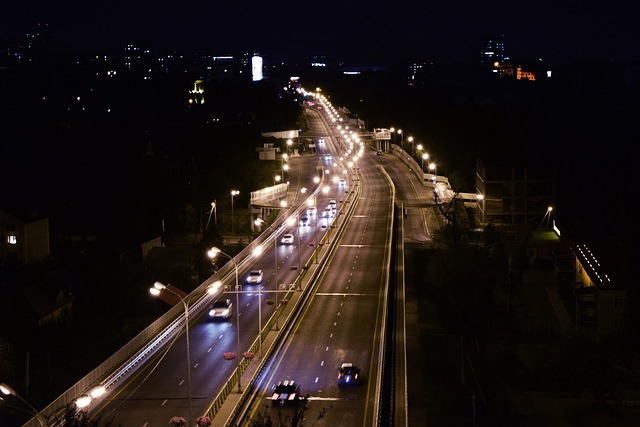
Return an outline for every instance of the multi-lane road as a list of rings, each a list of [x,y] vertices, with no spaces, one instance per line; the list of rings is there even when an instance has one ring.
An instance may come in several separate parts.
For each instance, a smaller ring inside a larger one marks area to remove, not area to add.
[[[379,156],[372,149],[365,149],[356,165],[348,164],[354,152],[348,154],[346,142],[332,136],[335,132],[317,110],[308,110],[309,125],[314,132],[327,135],[315,155],[303,155],[290,160],[289,210],[283,209],[283,215],[289,215],[296,207],[314,200],[317,211],[304,226],[299,224],[300,215],[292,215],[294,222],[268,231],[278,233],[277,244],[264,248],[261,254],[238,270],[241,287],[236,293],[232,278],[218,297],[230,298],[234,304],[234,314],[228,321],[212,322],[201,314],[190,318],[189,370],[186,366],[186,342],[184,332],[158,351],[123,384],[91,410],[117,425],[142,427],[167,424],[172,416],[181,416],[194,420],[208,410],[212,401],[227,383],[239,359],[227,360],[222,355],[231,352],[241,354],[251,347],[261,327],[265,327],[287,289],[310,263],[318,266],[313,257],[314,251],[321,245],[322,268],[313,285],[307,289],[308,301],[277,353],[269,359],[258,379],[253,400],[238,423],[247,424],[258,415],[279,416],[277,412],[291,410],[267,405],[272,386],[280,380],[294,380],[299,383],[308,409],[305,416],[308,420],[322,414],[316,425],[376,425],[378,413],[382,329],[385,303],[388,294],[393,208],[393,187],[398,189],[397,200],[416,200],[428,196],[401,162],[389,155]],[[424,208],[407,215],[406,222],[412,240],[428,241],[432,221]],[[339,387],[336,380],[338,367],[344,362],[353,362],[361,368],[360,384],[348,387]],[[249,269],[264,271],[264,282],[259,285],[243,284]],[[294,244],[281,244],[279,237],[286,232],[294,235]],[[336,201],[336,211],[323,216],[324,209],[332,199]],[[317,185],[313,179],[321,176],[323,190],[309,195]],[[261,350],[250,363],[259,364],[263,355]],[[281,329],[285,319],[278,319],[272,328]],[[243,392],[250,384],[233,385]],[[216,418],[214,424],[223,426],[226,421]],[[346,182],[334,182],[333,176],[344,178]]]

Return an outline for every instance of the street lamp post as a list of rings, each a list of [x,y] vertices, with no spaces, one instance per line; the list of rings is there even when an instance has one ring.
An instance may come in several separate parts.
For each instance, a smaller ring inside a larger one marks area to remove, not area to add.
[[[428,167],[429,170],[432,175],[432,181],[436,181],[437,170],[436,165],[435,163],[430,163]]]
[[[0,393],[8,396],[10,395],[15,397],[22,401],[30,409],[24,411],[29,413],[35,417],[40,425],[40,426],[45,427],[47,424],[38,410],[37,410],[27,401],[23,398],[12,388],[8,385],[4,383],[0,383]]]
[[[404,136],[403,131],[402,129],[398,129],[397,132],[401,137],[401,148],[404,149],[403,144]]]
[[[424,171],[424,161],[427,160],[428,160],[429,156],[427,153],[423,153],[421,157],[421,168],[423,173]]]
[[[205,227],[205,231],[207,231],[210,221],[212,214],[214,215],[214,222],[217,226],[217,211],[216,200],[214,200],[211,204],[211,211],[207,213],[209,213],[209,215],[206,226]]]
[[[300,267],[300,244],[299,246],[300,238],[300,227],[299,225],[300,221],[299,214],[296,214],[296,218],[292,217],[287,221],[287,225],[291,227],[296,226],[297,223],[297,225],[296,229],[297,233],[296,241],[297,245],[297,264],[299,269]]]
[[[288,157],[289,157],[287,153],[283,153],[281,157],[281,174],[284,180],[285,176],[285,174],[284,172],[289,170],[289,167],[287,163],[286,162],[288,161]]]
[[[235,279],[236,311],[237,335],[237,351],[236,355],[237,365],[238,389],[238,393],[241,393],[241,381],[240,362],[241,358],[240,347],[240,322],[239,313],[240,309],[239,302],[239,290],[238,271],[238,267],[236,262],[234,258],[222,251],[216,247],[212,247],[207,254],[209,258],[213,260],[216,256],[220,255],[226,257],[233,263],[235,272]]]
[[[186,338],[187,360],[187,373],[188,395],[188,403],[189,419],[191,419],[192,411],[192,399],[191,372],[190,347],[189,324],[189,303],[181,295],[160,282],[155,282],[152,288],[150,288],[150,293],[155,296],[158,296],[162,291],[167,291],[173,294],[179,298],[183,305],[185,314],[185,330]],[[207,286],[207,292],[212,293],[215,291],[215,287]]]
[[[411,136],[409,136],[408,139],[408,141],[411,145],[411,156],[413,159],[414,153],[414,138]]]
[[[478,193],[476,197],[478,201],[481,201],[482,203],[481,211],[482,215],[481,216],[481,222],[484,223],[485,219],[485,197],[483,194],[479,193]]]
[[[278,291],[279,293],[278,272],[278,264],[277,260],[278,244],[278,236],[276,233],[276,237],[274,243],[274,251],[275,255],[274,256],[275,268],[276,302],[276,330],[279,330],[279,316],[278,312],[279,300]],[[287,208],[287,202],[283,199],[280,203],[280,208]]]
[[[234,211],[233,213],[234,205],[234,197],[240,194],[241,193],[237,190],[232,190],[231,193],[231,210],[232,218],[231,222],[232,228],[232,234],[234,234]]]

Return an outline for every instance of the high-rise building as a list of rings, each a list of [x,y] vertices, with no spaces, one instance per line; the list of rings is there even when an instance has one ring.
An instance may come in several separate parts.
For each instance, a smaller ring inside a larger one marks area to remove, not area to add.
[[[492,34],[484,37],[481,43],[481,63],[486,66],[491,66],[497,62],[501,63],[509,60],[509,59],[505,52],[504,35],[498,35]]]

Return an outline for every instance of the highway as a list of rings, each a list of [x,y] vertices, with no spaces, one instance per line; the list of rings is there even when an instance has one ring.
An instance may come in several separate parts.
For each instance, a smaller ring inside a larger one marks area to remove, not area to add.
[[[303,187],[312,190],[316,185],[313,180],[319,167],[325,170],[325,181],[328,191],[318,193],[314,200],[317,204],[317,216],[312,216],[307,226],[299,226],[295,215],[296,223],[278,228],[278,245],[265,247],[261,254],[248,266],[239,271],[240,290],[236,295],[233,280],[226,281],[226,291],[223,296],[232,300],[235,310],[240,309],[240,353],[247,351],[258,335],[259,328],[267,324],[289,285],[293,283],[301,270],[301,265],[311,258],[316,245],[331,228],[335,216],[322,217],[322,212],[330,199],[336,199],[338,213],[347,191],[354,183],[343,171],[347,166],[343,163],[325,160],[322,154],[330,149],[323,147],[319,156],[302,156],[291,162],[290,174],[292,181],[287,199],[294,205],[303,205],[310,196],[300,191]],[[168,346],[159,350],[122,385],[98,406],[94,411],[103,414],[103,420],[114,420],[114,425],[129,426],[165,425],[172,416],[178,415],[188,418],[186,408],[189,404],[189,388],[186,364],[186,340],[183,332]],[[236,367],[237,360],[225,360],[224,353],[230,352],[237,353],[237,325],[235,313],[228,322],[210,322],[202,314],[190,317],[191,403],[191,419],[204,414],[220,390],[227,382]],[[260,269],[264,271],[264,281],[261,287],[243,284],[248,269]],[[294,244],[286,245],[279,243],[279,237],[286,232],[294,234],[295,238]],[[347,185],[340,185],[329,179],[338,171],[341,177],[347,176]],[[323,132],[329,132],[317,116],[310,124]],[[250,363],[257,363],[261,355],[258,351],[256,359]],[[266,232],[273,232],[270,225]],[[279,328],[279,319],[274,327]],[[331,151],[338,153],[334,146]]]
[[[292,409],[267,406],[272,386],[279,380],[292,379],[299,383],[307,406],[306,419],[313,419],[322,414],[316,425],[378,425],[382,355],[382,337],[388,298],[392,293],[389,284],[394,193],[397,205],[423,203],[433,197],[394,155],[379,156],[370,148],[365,148],[356,164],[351,164],[355,151],[348,152],[348,144],[316,109],[306,109],[311,131],[327,136],[315,155],[294,156],[289,162],[290,185],[287,195],[288,207],[279,209],[291,222],[264,224],[265,235],[275,234],[275,244],[266,243],[259,253],[247,261],[227,263],[237,268],[239,285],[236,291],[234,273],[218,274],[225,284],[205,306],[218,297],[230,298],[234,305],[234,313],[228,321],[210,321],[204,316],[205,310],[193,314],[189,320],[189,347],[183,330],[158,348],[88,409],[113,425],[143,427],[167,424],[172,416],[182,416],[191,422],[204,413],[212,415],[215,426],[227,425],[230,409],[212,408],[212,403],[232,395],[231,403],[251,391],[254,398],[233,423],[243,425],[264,414],[274,417]],[[406,239],[427,244],[439,221],[432,207],[406,209]],[[360,384],[348,387],[337,387],[337,370],[342,362],[354,362],[362,371]],[[289,308],[285,295],[306,301],[291,324],[276,314]],[[239,381],[233,376],[242,361],[242,368],[263,366],[253,390],[245,376]],[[263,337],[272,335],[283,337],[273,357],[257,344],[260,329]],[[264,271],[264,280],[261,285],[244,283],[248,270]],[[401,395],[405,389],[405,366],[401,363],[394,368],[399,371],[396,387]],[[401,396],[396,401],[399,417],[406,417],[406,398]],[[294,244],[282,244],[279,239],[286,232],[294,235]],[[306,204],[314,201],[318,212],[309,216]],[[201,294],[187,296],[187,305],[200,300]],[[335,212],[325,210],[331,199],[336,201]],[[249,360],[241,356],[250,349],[256,356]],[[306,226],[299,223],[303,214],[310,218]],[[400,321],[400,343],[404,346],[403,325]],[[402,356],[403,347],[394,350]],[[319,186],[313,179],[323,178]],[[309,281],[300,281],[307,274]]]
[[[366,426],[374,424],[379,373],[380,345],[380,334],[388,272],[392,204],[391,191],[381,172],[374,165],[375,153],[369,150],[359,161],[359,184],[363,182],[361,195],[347,224],[345,233],[340,237],[309,303],[296,326],[283,344],[282,349],[270,363],[261,379],[260,390],[243,424],[259,414],[279,418],[278,412],[282,411],[282,416],[292,416],[293,408],[272,407],[267,400],[275,383],[281,380],[294,380],[301,385],[301,391],[307,402],[307,420],[315,420],[316,414],[324,414],[316,425],[357,425]],[[337,387],[337,370],[343,362],[353,362],[362,369],[361,383],[350,387]]]

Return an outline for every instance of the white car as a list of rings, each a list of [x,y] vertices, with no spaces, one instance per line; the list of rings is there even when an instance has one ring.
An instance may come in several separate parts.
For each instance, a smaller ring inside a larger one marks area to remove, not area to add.
[[[337,204],[336,200],[333,200],[333,199],[329,201],[329,206],[333,209],[335,209]]]
[[[289,233],[285,234],[284,234],[281,240],[282,243],[285,244],[293,244],[294,242],[294,235]]]
[[[310,207],[307,211],[308,215],[311,216],[315,216],[317,212],[317,208],[315,207]]]
[[[250,271],[246,278],[246,282],[249,283],[262,283],[263,279],[263,274],[262,270],[253,270],[251,271]]]
[[[222,299],[213,303],[209,311],[209,318],[214,319],[222,319],[227,320],[231,317],[232,313],[232,304],[230,299]]]

